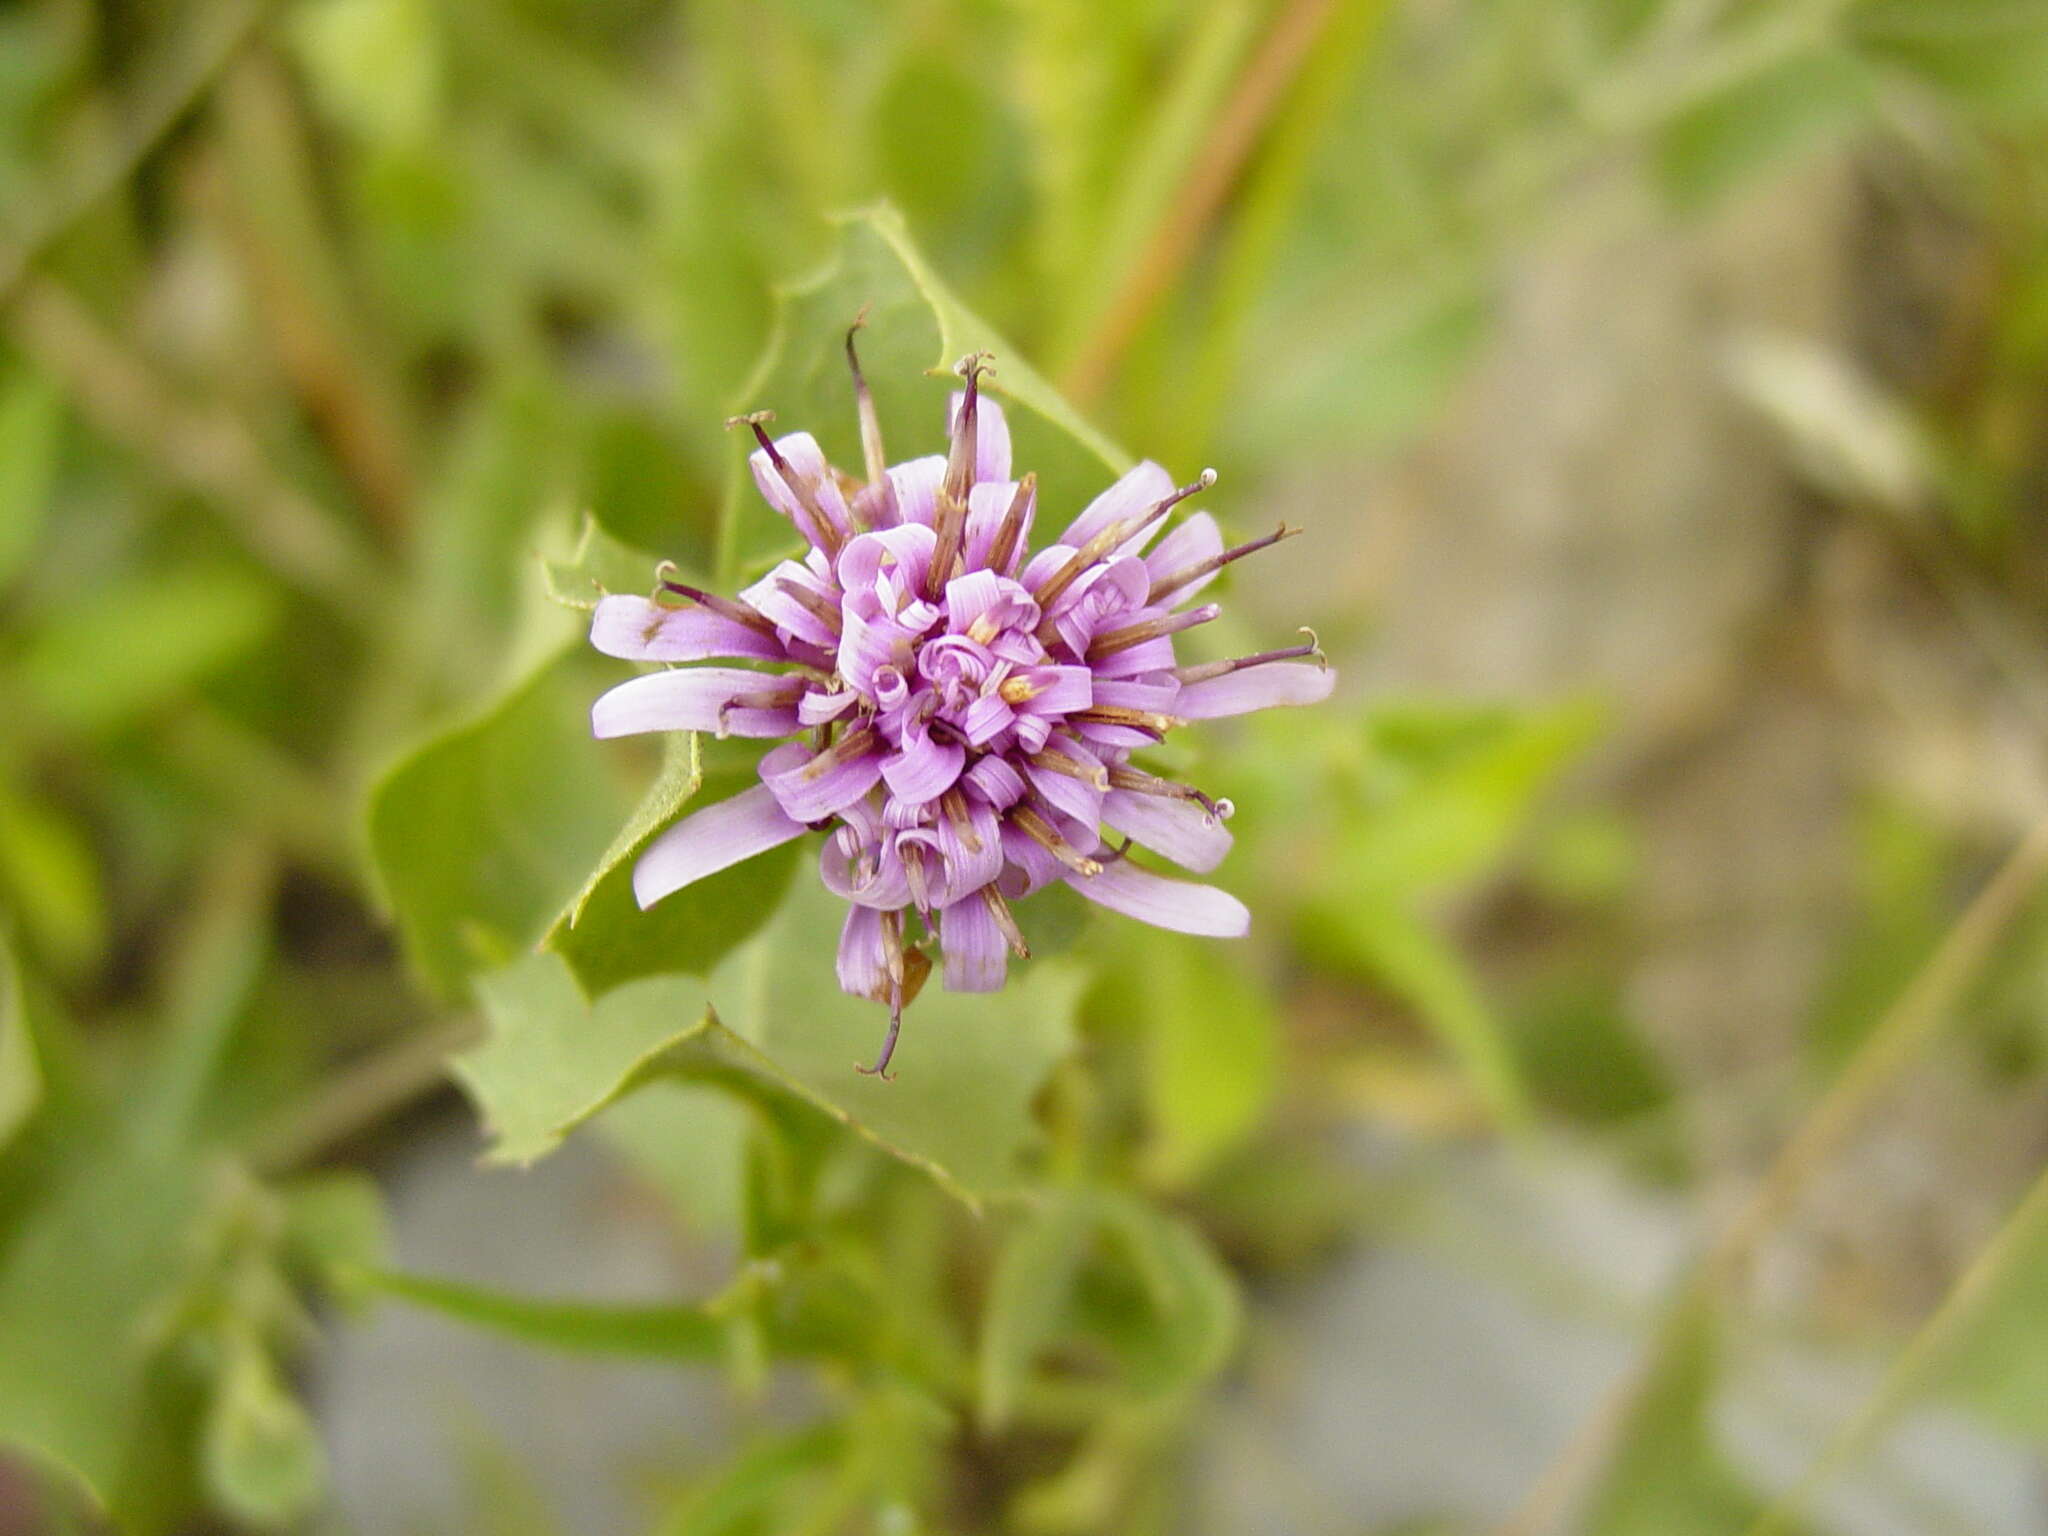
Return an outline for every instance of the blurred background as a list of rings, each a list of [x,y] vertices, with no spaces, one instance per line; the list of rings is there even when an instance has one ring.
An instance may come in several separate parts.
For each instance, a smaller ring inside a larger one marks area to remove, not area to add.
[[[2018,0],[18,0],[0,7],[0,987],[0,1532],[1084,1532],[1947,1536],[2048,1533],[2048,352],[2048,4]],[[648,1009],[687,1026],[731,956],[771,965],[783,988],[749,1037],[830,1015],[829,1096],[875,1020],[835,1011],[827,952],[802,941],[809,877],[775,861],[646,954],[534,952],[656,770],[584,739],[587,700],[621,673],[574,643],[594,571],[641,591],[658,556],[706,571],[778,552],[771,523],[732,524],[735,410],[853,441],[838,337],[868,302],[895,455],[938,445],[946,344],[997,334],[999,385],[1034,367],[1104,437],[1185,477],[1214,464],[1225,531],[1309,530],[1230,578],[1233,650],[1318,633],[1343,675],[1331,705],[1208,728],[1180,762],[1240,807],[1224,881],[1254,908],[1254,937],[1223,947],[1027,907],[1036,960],[1001,1002],[913,1008],[885,1142],[957,1151],[913,1165],[805,1105],[682,1072],[653,1080],[526,1170],[483,1163],[482,1103],[511,1153],[503,1047],[519,1028],[555,1028],[557,1095]],[[955,1079],[947,1039],[987,1060]]]

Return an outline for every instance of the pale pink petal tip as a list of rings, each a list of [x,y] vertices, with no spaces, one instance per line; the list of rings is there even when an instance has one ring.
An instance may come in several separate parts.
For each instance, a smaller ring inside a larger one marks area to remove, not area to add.
[[[1183,686],[1175,699],[1174,714],[1192,720],[1219,718],[1252,712],[1269,707],[1309,705],[1328,699],[1336,683],[1336,670],[1310,662],[1272,662]]]
[[[860,905],[850,907],[843,925],[837,959],[837,976],[842,990],[854,996],[876,998],[885,996],[889,981],[887,965],[888,954],[884,939],[880,911]]]
[[[732,668],[702,667],[649,673],[615,686],[599,697],[592,708],[592,731],[600,739],[662,731],[686,731],[754,737],[777,737],[790,734],[797,726],[794,688],[781,676]]]
[[[1108,863],[1096,875],[1067,874],[1064,879],[1081,895],[1104,906],[1157,927],[1198,936],[1225,938],[1243,937],[1249,930],[1250,912],[1240,900],[1217,887],[1174,880],[1151,873],[1125,860]]]
[[[727,657],[772,660],[783,660],[784,650],[772,635],[701,607],[667,607],[640,596],[613,594],[601,598],[592,614],[591,641],[595,649],[609,656],[638,661],[685,662]]]
[[[1196,801],[1112,789],[1102,802],[1102,818],[1108,825],[1185,868],[1204,874],[1218,867],[1232,846],[1233,837],[1218,815]]]
[[[641,854],[633,870],[633,888],[637,904],[643,909],[699,879],[732,866],[804,833],[805,825],[786,816],[766,785],[756,785],[728,799],[693,813],[658,835]]]

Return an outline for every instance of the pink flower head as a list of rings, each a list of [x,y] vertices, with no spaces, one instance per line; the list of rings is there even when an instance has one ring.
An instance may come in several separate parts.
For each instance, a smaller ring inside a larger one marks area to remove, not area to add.
[[[1198,873],[1214,869],[1230,847],[1229,803],[1132,765],[1131,757],[1187,722],[1327,698],[1334,680],[1313,643],[1189,668],[1176,663],[1174,635],[1217,616],[1215,604],[1188,606],[1229,562],[1288,536],[1288,528],[1230,550],[1206,512],[1157,537],[1179,504],[1214,483],[1213,471],[1180,488],[1151,461],[1124,474],[1035,556],[1028,550],[1037,507],[1035,476],[1012,477],[1010,436],[1000,407],[978,391],[985,358],[963,360],[964,389],[950,403],[950,452],[886,466],[873,402],[854,362],[867,474],[864,482],[833,468],[807,432],[769,440],[761,416],[741,418],[761,442],[749,461],[759,491],[809,545],[732,600],[664,580],[658,597],[606,596],[595,611],[591,643],[610,656],[661,663],[736,662],[652,671],[607,691],[592,709],[597,737],[680,730],[785,740],[761,758],[760,784],[678,821],[644,849],[633,874],[640,906],[811,830],[823,831],[820,878],[849,905],[836,966],[842,989],[889,1005],[889,1034],[871,1073],[886,1070],[906,1006],[931,968],[918,928],[941,951],[947,989],[992,992],[1004,983],[1008,954],[1028,955],[1011,904],[1057,879],[1092,901],[1167,929],[1223,938],[1247,932],[1248,910],[1222,889],[1158,875],[1126,856],[1134,842]]]

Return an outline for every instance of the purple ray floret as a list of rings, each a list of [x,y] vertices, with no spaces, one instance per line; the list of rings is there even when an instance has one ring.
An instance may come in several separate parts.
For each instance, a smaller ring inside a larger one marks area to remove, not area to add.
[[[814,829],[824,832],[819,875],[849,906],[836,969],[842,988],[890,1007],[889,1036],[871,1072],[886,1071],[905,1008],[931,968],[925,942],[936,944],[949,990],[999,990],[1010,954],[1028,954],[1011,904],[1056,880],[1100,904],[1165,929],[1223,938],[1246,933],[1248,910],[1220,888],[1157,875],[1126,856],[1133,842],[1200,874],[1227,854],[1229,803],[1135,766],[1130,758],[1186,722],[1326,699],[1335,680],[1314,643],[1218,662],[1181,667],[1174,638],[1218,614],[1197,597],[1226,563],[1277,542],[1289,529],[1229,549],[1207,512],[1166,527],[1184,501],[1215,482],[1211,471],[1182,487],[1151,461],[1126,472],[1035,554],[1029,549],[1038,507],[1034,475],[1011,479],[1011,443],[1002,410],[979,389],[985,357],[963,360],[964,388],[949,405],[949,452],[886,466],[872,401],[853,361],[868,479],[836,470],[807,432],[770,439],[763,415],[741,418],[761,444],[749,461],[759,492],[807,541],[803,558],[785,560],[733,599],[665,581],[656,597],[605,596],[594,614],[591,642],[606,655],[651,663],[709,663],[647,673],[604,693],[592,711],[598,737],[673,730],[786,739],[760,759],[760,784],[671,825],[641,853],[632,882],[640,906]]]

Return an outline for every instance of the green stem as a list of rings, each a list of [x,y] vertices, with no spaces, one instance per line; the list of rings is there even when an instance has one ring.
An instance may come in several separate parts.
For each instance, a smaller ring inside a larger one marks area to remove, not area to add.
[[[2048,1172],[2038,1178],[2014,1213],[1977,1255],[1935,1311],[1896,1358],[1874,1394],[1830,1442],[1804,1475],[1750,1526],[1747,1536],[1787,1536],[1832,1475],[1851,1463],[1894,1416],[1926,1376],[1981,1317],[2002,1283],[2011,1277],[2020,1261],[2030,1256],[2043,1230],[2048,1230]]]
[[[1671,1346],[1685,1335],[1682,1319],[1738,1280],[1753,1253],[1815,1171],[1859,1128],[1882,1094],[1933,1043],[1955,1011],[1963,991],[2048,872],[2048,816],[2039,821],[1963,912],[1936,950],[1782,1150],[1757,1191],[1693,1271],[1647,1356],[1605,1397],[1511,1515],[1495,1528],[1494,1536],[1534,1536],[1552,1530],[1624,1436]]]

